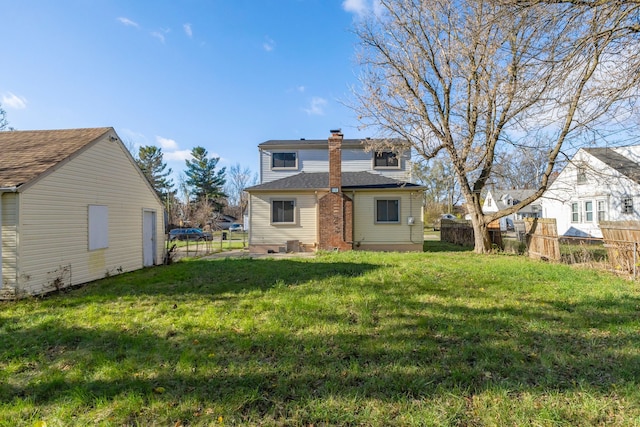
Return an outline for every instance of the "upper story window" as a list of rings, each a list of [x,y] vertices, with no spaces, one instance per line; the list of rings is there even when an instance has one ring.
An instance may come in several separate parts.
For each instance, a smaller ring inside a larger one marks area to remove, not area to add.
[[[391,152],[387,151],[376,151],[374,157],[374,168],[399,168],[400,164],[399,159],[396,153]]]
[[[297,152],[277,152],[272,154],[272,169],[297,169],[298,166],[297,161]]]
[[[634,211],[633,203],[633,199],[630,197],[626,197],[622,199],[622,213],[629,214],[633,213]]]

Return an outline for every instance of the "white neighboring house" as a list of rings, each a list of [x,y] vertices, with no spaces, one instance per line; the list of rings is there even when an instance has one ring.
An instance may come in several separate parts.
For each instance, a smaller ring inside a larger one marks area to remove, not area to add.
[[[640,201],[640,145],[614,148],[581,148],[541,197],[544,218],[556,218],[559,236],[589,238],[603,238],[599,225],[600,221],[640,220],[638,205]]]
[[[83,129],[24,131],[0,131],[0,255],[0,299],[11,299],[23,296],[42,294],[62,288],[84,283],[112,275],[162,263],[164,240],[163,204],[112,127]]]
[[[484,213],[490,213],[505,209],[516,204],[535,193],[535,190],[529,189],[513,189],[509,190],[496,189],[489,190],[485,198],[482,209]],[[513,229],[513,221],[525,218],[536,218],[541,216],[542,210],[539,200],[524,207],[515,213],[506,216],[499,219],[501,230]]]

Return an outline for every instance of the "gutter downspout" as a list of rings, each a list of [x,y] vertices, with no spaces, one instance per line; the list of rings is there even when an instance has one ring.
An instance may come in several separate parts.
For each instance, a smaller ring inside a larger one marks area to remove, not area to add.
[[[3,277],[2,272],[3,264],[2,259],[3,261],[2,246],[2,230],[3,226],[2,215],[2,197],[3,193],[7,192],[11,192],[15,193],[17,190],[17,186],[11,187],[0,187],[0,289],[4,288],[3,287]]]

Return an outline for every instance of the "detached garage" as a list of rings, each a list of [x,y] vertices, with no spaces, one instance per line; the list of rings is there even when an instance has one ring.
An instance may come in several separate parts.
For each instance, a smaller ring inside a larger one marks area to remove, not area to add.
[[[109,276],[161,263],[163,258],[164,228],[163,205],[112,127],[83,129],[0,132],[0,299],[13,299],[31,295],[38,295]]]

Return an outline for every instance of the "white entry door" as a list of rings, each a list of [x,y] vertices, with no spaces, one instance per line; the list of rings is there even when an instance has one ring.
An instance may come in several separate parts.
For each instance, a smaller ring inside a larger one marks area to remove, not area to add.
[[[143,266],[151,266],[155,264],[156,254],[156,212],[144,210],[143,213]]]

